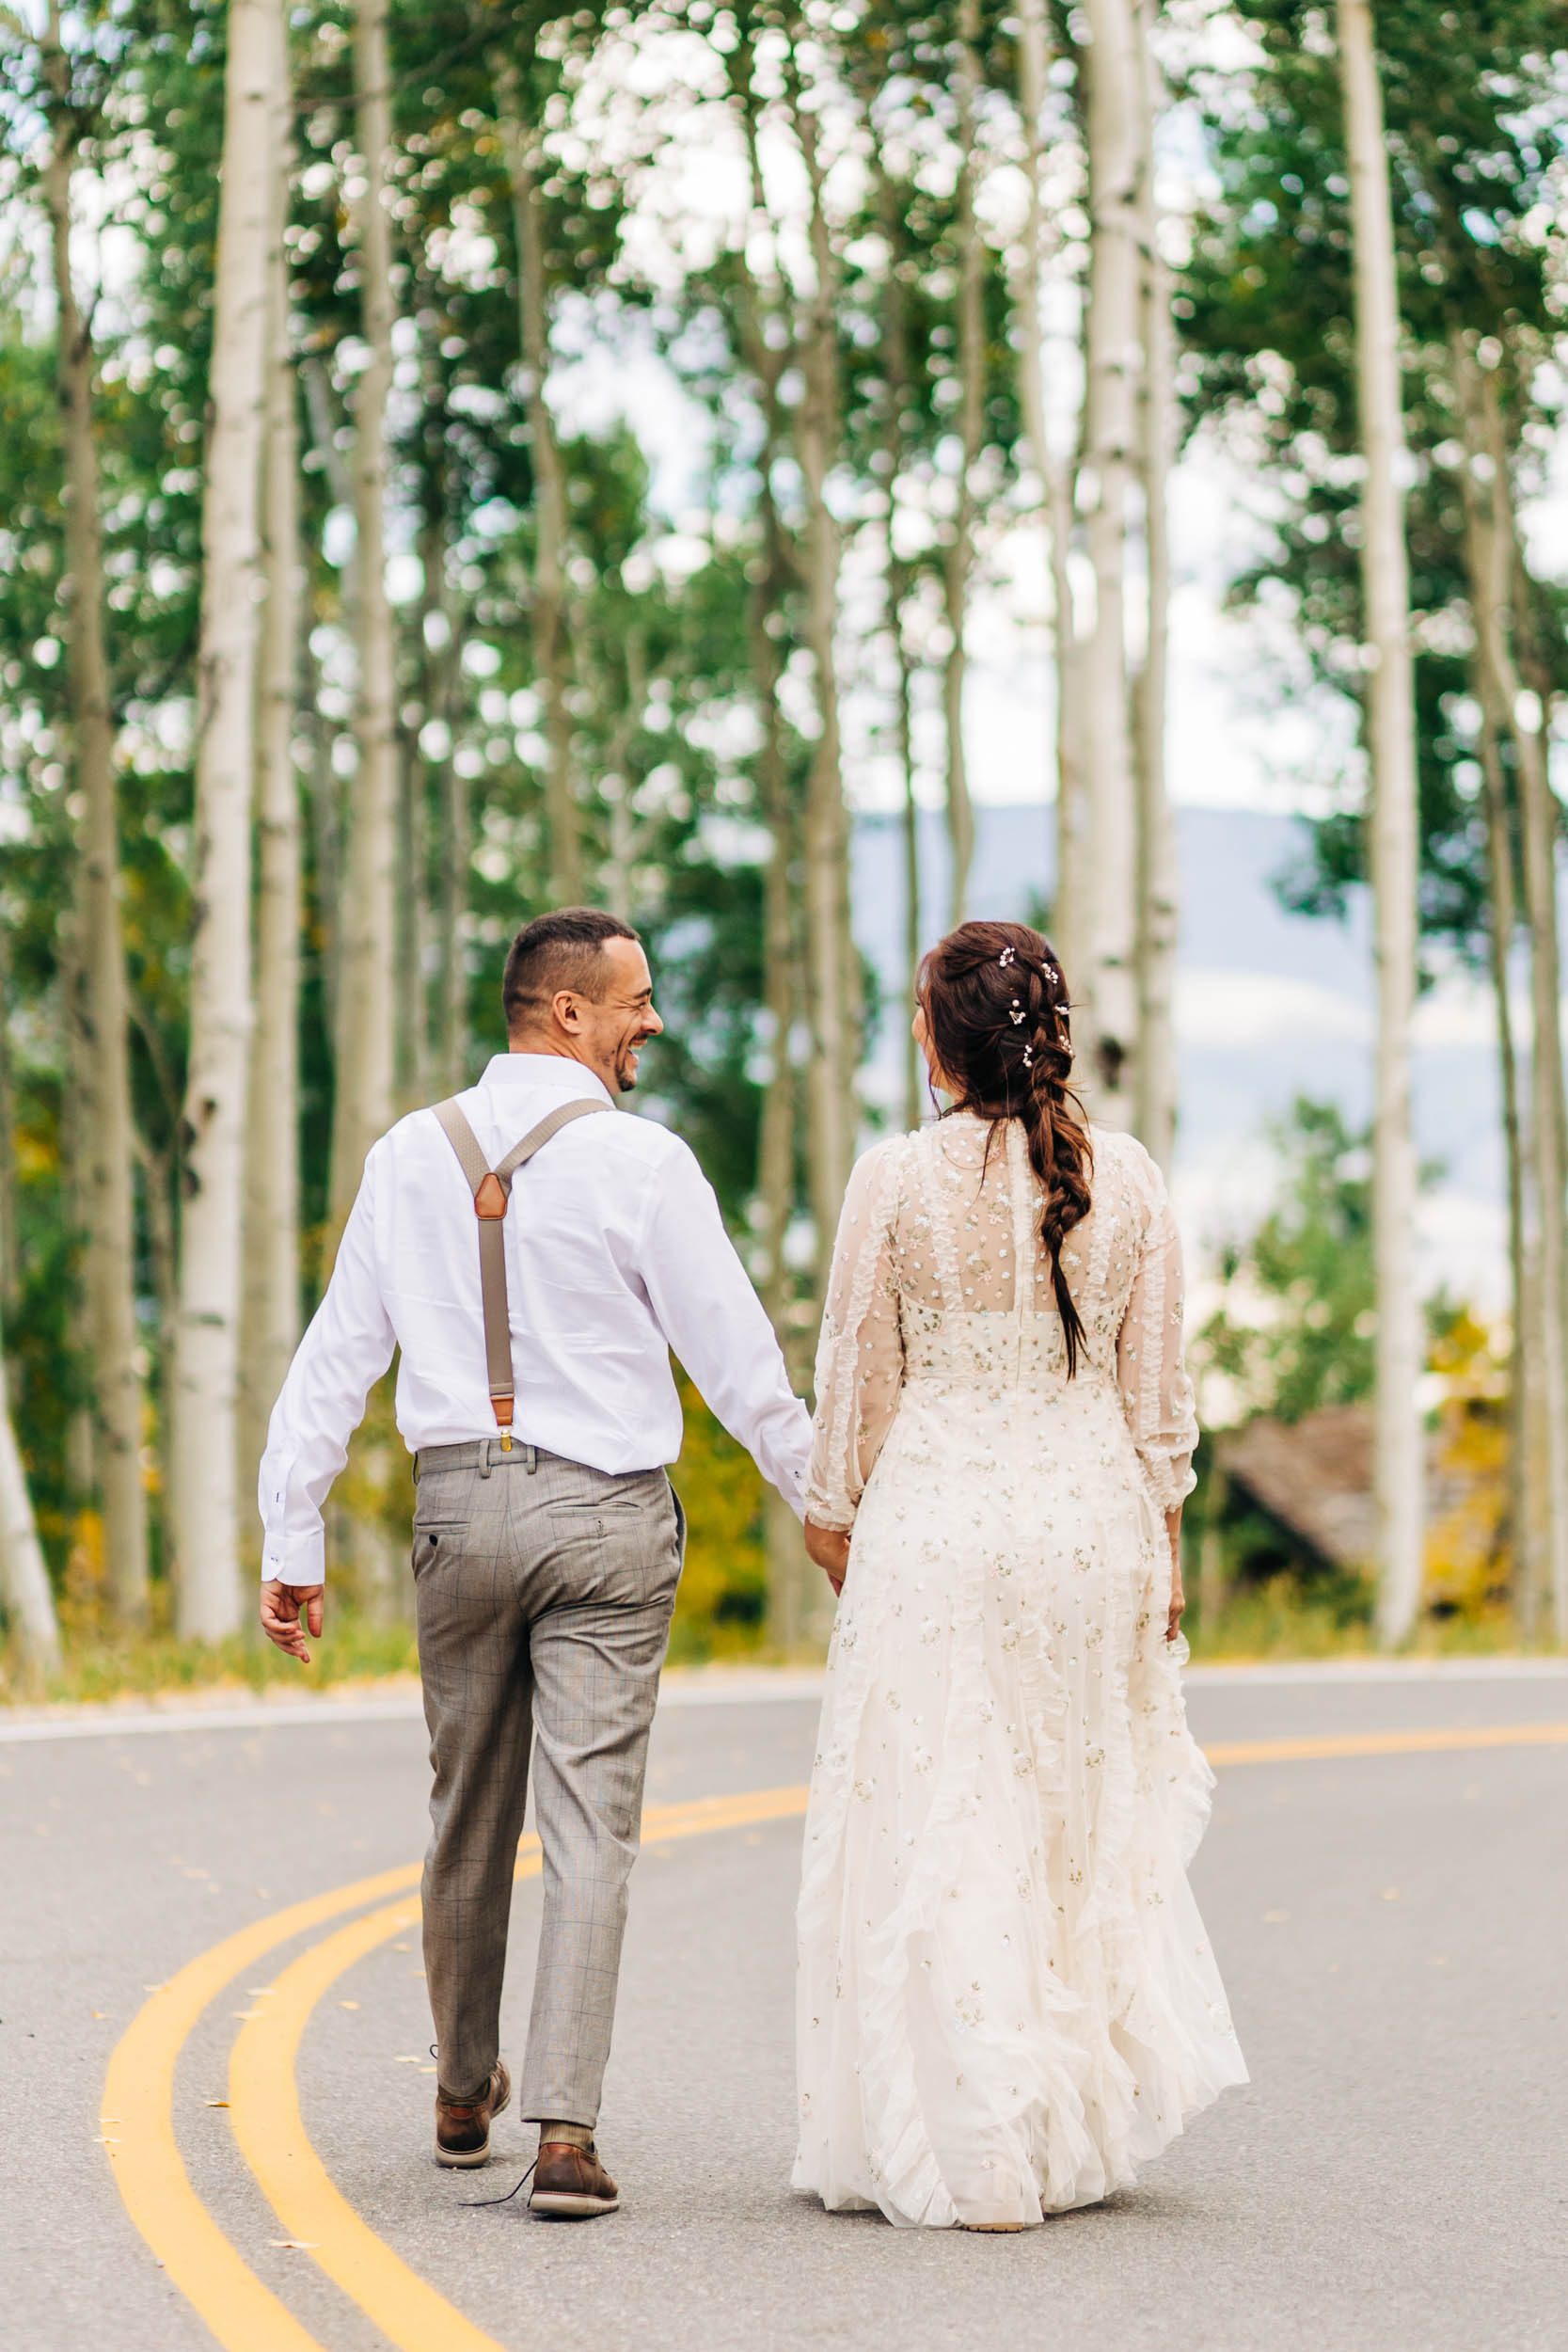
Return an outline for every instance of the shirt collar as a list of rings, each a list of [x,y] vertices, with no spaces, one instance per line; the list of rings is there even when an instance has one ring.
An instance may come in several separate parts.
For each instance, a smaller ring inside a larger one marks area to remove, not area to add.
[[[613,1099],[596,1073],[581,1063],[563,1056],[505,1052],[493,1055],[478,1080],[482,1088],[507,1091],[523,1085],[561,1102],[599,1098],[613,1107]]]

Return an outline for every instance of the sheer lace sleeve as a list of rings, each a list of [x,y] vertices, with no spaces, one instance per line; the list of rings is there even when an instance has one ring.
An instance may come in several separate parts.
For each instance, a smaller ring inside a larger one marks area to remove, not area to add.
[[[851,1526],[864,1486],[895,1414],[903,1375],[903,1350],[893,1248],[902,1137],[878,1145],[861,1158],[851,1175],[838,1228],[816,1359],[814,1442],[806,1502],[807,1516],[819,1525],[840,1529]]]
[[[1191,1465],[1198,1436],[1193,1391],[1183,1359],[1183,1274],[1181,1246],[1162,1176],[1142,1147],[1133,1146],[1128,1173],[1135,1215],[1143,1219],[1132,1282],[1117,1340],[1117,1377],[1124,1411],[1156,1505],[1166,1513],[1180,1505],[1196,1483]]]

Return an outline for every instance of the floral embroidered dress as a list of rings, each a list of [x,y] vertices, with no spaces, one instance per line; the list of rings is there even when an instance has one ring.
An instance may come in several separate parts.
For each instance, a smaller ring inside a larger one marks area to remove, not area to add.
[[[1247,2079],[1217,1971],[1185,1874],[1208,1817],[1212,1775],[1187,1728],[1178,1672],[1187,1646],[1164,1642],[1171,1569],[1163,1516],[1189,1492],[1196,1425],[1182,1360],[1180,1248],[1159,1172],[1131,1136],[1095,1128],[1091,1215],[1069,1235],[1062,1260],[1087,1338],[1069,1382],[1022,1126],[958,1115],[873,1148],[855,1168],[840,1224],[817,1366],[816,1441],[807,1509],[818,1523],[853,1530],[849,1566],[831,1647],[798,1914],[800,2147],[793,2179],[832,2208],[877,2206],[895,2224],[1029,2223],[1123,2187],[1225,2087]]]

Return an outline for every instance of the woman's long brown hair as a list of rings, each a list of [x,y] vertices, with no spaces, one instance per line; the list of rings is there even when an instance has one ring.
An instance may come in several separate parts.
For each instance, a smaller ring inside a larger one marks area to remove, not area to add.
[[[955,1093],[953,1107],[998,1122],[1015,1117],[1024,1125],[1030,1161],[1045,1195],[1040,1230],[1050,1261],[1053,1291],[1064,1332],[1069,1377],[1074,1376],[1085,1334],[1061,1261],[1065,1235],[1089,1213],[1093,1151],[1084,1109],[1069,1087],[1072,1060],[1068,992],[1058,961],[1047,939],[1025,925],[995,921],[971,921],[958,926],[926,954],[918,975],[917,993],[937,1062]]]

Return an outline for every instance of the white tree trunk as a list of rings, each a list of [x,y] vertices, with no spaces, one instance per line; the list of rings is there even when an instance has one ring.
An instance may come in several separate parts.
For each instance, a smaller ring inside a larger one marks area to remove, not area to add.
[[[544,706],[547,761],[546,798],[552,900],[558,905],[579,904],[585,888],[580,817],[573,784],[565,590],[566,503],[564,472],[552,416],[546,395],[549,352],[540,195],[531,133],[524,120],[519,79],[514,62],[507,57],[496,69],[499,123],[512,196],[515,253],[518,279],[519,334],[534,482],[535,556],[532,617],[535,668]]]
[[[1512,743],[1518,787],[1524,908],[1529,942],[1532,1020],[1530,1145],[1536,1225],[1533,1257],[1539,1301],[1533,1330],[1536,1446],[1544,1556],[1557,1640],[1568,1641],[1568,1234],[1565,1231],[1564,1085],[1560,1002],[1561,976],[1556,853],[1561,820],[1547,771],[1544,715],[1527,696],[1513,644],[1514,583],[1520,562],[1508,448],[1493,373],[1480,369],[1466,344],[1455,338],[1461,405],[1472,454],[1466,487],[1473,507],[1485,499],[1484,524],[1475,534],[1481,568],[1474,617],[1494,722]],[[1475,482],[1477,457],[1485,475],[1485,487]]]
[[[1159,69],[1151,47],[1152,0],[1139,0],[1144,103],[1141,121],[1143,159],[1140,180],[1140,309],[1144,359],[1139,403],[1139,467],[1145,518],[1147,604],[1146,646],[1133,701],[1133,743],[1137,803],[1137,919],[1138,1041],[1134,1122],[1136,1132],[1158,1164],[1168,1172],[1174,1153],[1177,1112],[1177,1074],[1174,1001],[1180,923],[1180,881],[1177,836],[1167,791],[1166,747],[1170,551],[1167,501],[1175,438],[1175,341],[1168,275],[1160,248],[1155,170],[1155,135],[1161,95]]]
[[[1020,334],[1020,386],[1024,432],[1041,483],[1052,582],[1055,777],[1055,902],[1053,921],[1053,942],[1071,988],[1086,966],[1090,878],[1087,791],[1081,710],[1079,624],[1069,568],[1073,524],[1072,468],[1053,448],[1047,412],[1041,292],[1050,243],[1043,191],[1048,148],[1045,123],[1050,40],[1045,0],[1020,0],[1018,45],[1021,109],[1024,127],[1027,205],[1017,298]]]
[[[59,1664],[61,1648],[53,1594],[34,1517],[25,1470],[11,1413],[4,1345],[0,1338],[0,1604],[28,1662],[46,1669]]]
[[[114,727],[103,620],[104,585],[98,454],[92,412],[93,371],[90,337],[76,298],[70,244],[76,119],[70,102],[70,66],[61,43],[59,8],[51,0],[42,56],[55,99],[54,135],[44,172],[57,313],[57,380],[63,432],[68,638],[73,762],[81,806],[76,881],[78,959],[71,1006],[81,1161],[76,1190],[83,1219],[94,1477],[102,1500],[106,1594],[116,1618],[133,1625],[145,1619],[148,1600],[148,1518],[142,1469],[142,1395],[135,1295],[135,1166],[128,1051],[128,1000],[121,911]]]
[[[1377,992],[1376,1103],[1374,1120],[1373,1234],[1377,1317],[1374,1439],[1382,1640],[1391,1646],[1408,1636],[1419,1610],[1423,1571],[1423,1438],[1418,1387],[1425,1356],[1416,1248],[1418,1167],[1411,1115],[1411,1026],[1415,1002],[1418,924],[1417,771],[1404,520],[1404,440],[1400,372],[1397,281],[1381,93],[1369,0],[1338,0],[1338,28],[1353,228],[1358,416],[1366,471],[1362,496],[1362,561],[1368,658],[1367,728],[1370,771],[1370,856]]]
[[[207,458],[204,493],[188,1073],[184,1114],[186,1150],[173,1444],[181,1632],[214,1640],[234,1631],[241,1620],[236,1490],[238,1359],[250,1000],[250,824],[261,591],[259,479],[265,421],[267,273],[279,0],[230,0]]]
[[[15,1088],[10,1021],[13,1001],[9,932],[0,914],[0,1325],[16,1310],[21,1279],[18,1191],[15,1143]]]
[[[948,644],[943,669],[943,706],[946,746],[946,814],[951,866],[948,921],[954,928],[965,919],[974,843],[974,824],[963,734],[967,607],[976,509],[974,475],[983,438],[986,353],[983,310],[984,253],[975,214],[977,95],[980,84],[978,0],[959,0],[958,55],[954,77],[959,164],[957,204],[958,279],[957,310],[959,467],[952,531],[943,565],[943,589]]]
[[[1136,436],[1139,364],[1139,195],[1144,72],[1133,0],[1085,0],[1089,33],[1087,119],[1091,240],[1087,301],[1085,432],[1079,494],[1095,582],[1095,620],[1084,653],[1083,716],[1089,806],[1089,899],[1086,941],[1077,951],[1085,967],[1076,985],[1084,1009],[1075,1039],[1087,1096],[1096,1116],[1116,1126],[1130,1124],[1137,1089],[1136,808],[1130,730],[1126,615],[1127,535]]]
[[[826,1280],[826,1264],[854,1156],[858,1123],[856,1082],[861,1039],[861,975],[851,930],[849,889],[850,831],[842,777],[837,656],[840,533],[826,495],[829,475],[839,454],[842,422],[837,352],[839,273],[826,211],[817,117],[801,103],[792,80],[792,123],[804,163],[810,197],[808,232],[814,282],[802,311],[800,343],[805,389],[795,418],[795,443],[806,501],[803,558],[806,598],[805,639],[812,658],[818,726],[808,779],[803,831],[807,995],[814,1051],[808,1074],[808,1159],[813,1214],[818,1241],[818,1280]]]
[[[302,863],[300,798],[293,754],[298,691],[303,587],[299,541],[297,383],[290,342],[289,277],[284,241],[294,165],[287,49],[277,62],[267,274],[266,405],[262,517],[265,597],[259,682],[256,776],[257,852],[255,1025],[250,1067],[245,1164],[245,1234],[242,1323],[240,1486],[243,1494],[255,1476],[269,1414],[299,1337],[299,1014]],[[281,12],[275,34],[287,40]]]
[[[353,473],[356,522],[357,769],[354,778],[341,913],[331,1184],[333,1222],[341,1226],[357,1189],[368,1152],[393,1116],[398,764],[394,635],[385,575],[385,516],[388,466],[386,411],[393,372],[390,217],[386,203],[386,170],[390,134],[386,0],[359,0],[355,15],[356,140],[364,192],[358,209],[361,331],[371,357],[356,385]]]

